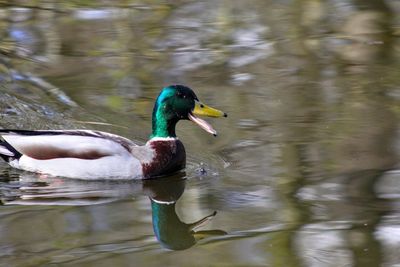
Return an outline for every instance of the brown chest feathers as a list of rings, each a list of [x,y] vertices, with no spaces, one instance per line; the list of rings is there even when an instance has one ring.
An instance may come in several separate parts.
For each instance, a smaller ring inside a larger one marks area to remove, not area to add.
[[[185,168],[186,162],[186,155],[184,147],[181,141],[177,139],[172,140],[157,140],[151,141],[150,145],[154,152],[153,159],[148,163],[143,164],[143,174],[144,178],[149,178],[162,175],[170,174]]]

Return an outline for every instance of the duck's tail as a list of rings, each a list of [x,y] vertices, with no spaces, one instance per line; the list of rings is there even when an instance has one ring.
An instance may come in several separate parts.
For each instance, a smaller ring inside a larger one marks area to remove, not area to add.
[[[9,162],[15,159],[19,159],[22,155],[21,153],[17,151],[17,150],[4,140],[0,139],[0,157],[7,162]]]

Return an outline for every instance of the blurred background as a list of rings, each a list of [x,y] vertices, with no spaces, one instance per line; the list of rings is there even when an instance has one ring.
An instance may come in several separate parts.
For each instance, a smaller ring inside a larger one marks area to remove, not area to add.
[[[328,0],[172,1],[133,0],[109,1],[22,1],[0,1],[0,127],[23,129],[55,129],[90,128],[119,134],[143,144],[150,134],[153,103],[162,87],[171,84],[184,84],[193,88],[201,101],[229,113],[229,118],[208,120],[220,134],[216,139],[189,122],[179,122],[177,134],[185,145],[188,156],[187,169],[166,183],[150,182],[92,182],[53,177],[44,177],[11,169],[5,162],[0,164],[0,266],[372,266],[400,266],[400,260],[400,119],[400,2],[396,0]],[[203,218],[207,221],[214,216],[207,224],[190,225]]]

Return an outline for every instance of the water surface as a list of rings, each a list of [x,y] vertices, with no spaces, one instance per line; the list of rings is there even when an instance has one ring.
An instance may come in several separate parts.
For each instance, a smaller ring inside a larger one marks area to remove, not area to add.
[[[12,169],[0,162],[0,251],[0,266],[359,266],[396,266],[400,264],[400,168],[399,164],[400,36],[399,1],[256,1],[181,1],[161,4],[154,1],[104,1],[100,4],[83,1],[74,4],[57,1],[31,5],[23,1],[17,4],[1,4],[0,77],[0,127],[7,128],[50,129],[92,128],[122,135],[143,144],[150,134],[153,102],[161,88],[169,84],[185,84],[194,89],[201,101],[229,113],[229,118],[208,120],[220,134],[216,139],[189,122],[179,122],[177,133],[189,154],[186,171],[155,181],[88,181],[42,176]]]

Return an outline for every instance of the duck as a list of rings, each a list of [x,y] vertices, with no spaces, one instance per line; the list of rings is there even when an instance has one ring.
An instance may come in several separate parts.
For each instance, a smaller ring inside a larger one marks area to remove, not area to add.
[[[183,144],[176,135],[175,129],[178,122],[182,120],[190,120],[208,133],[217,136],[217,132],[209,123],[197,116],[220,117],[227,117],[226,113],[206,105],[200,101],[192,89],[183,85],[170,85],[162,89],[155,102],[152,114],[152,133],[149,139],[144,145],[140,145],[122,136],[102,131],[81,129],[75,130],[42,130],[0,129],[0,157],[8,163],[11,167],[30,172],[47,175],[88,180],[95,179],[150,179],[175,173],[184,169],[186,165],[186,152]]]

